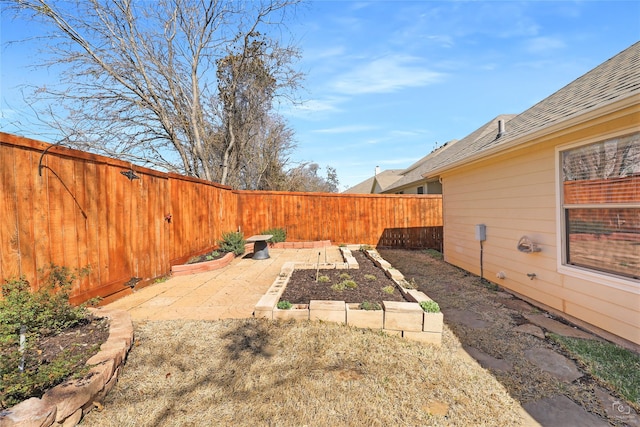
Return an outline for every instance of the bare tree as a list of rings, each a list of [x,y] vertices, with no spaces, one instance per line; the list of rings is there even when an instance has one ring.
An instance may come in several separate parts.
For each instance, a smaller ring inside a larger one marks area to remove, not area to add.
[[[238,168],[229,169],[232,153],[238,154],[254,141],[253,135],[243,135],[242,143],[230,142],[229,135],[245,117],[229,110],[223,93],[220,97],[216,72],[230,58],[247,58],[247,62],[237,70],[241,73],[253,73],[261,60],[272,81],[259,89],[252,106],[264,99],[289,94],[296,88],[301,75],[292,70],[291,63],[297,56],[297,50],[290,46],[282,47],[277,41],[266,36],[275,27],[282,29],[289,15],[302,0],[163,0],[145,1],[123,0],[4,0],[16,13],[16,17],[47,24],[54,30],[44,41],[48,59],[46,65],[63,66],[59,87],[36,88],[35,96],[50,99],[49,116],[69,143],[79,148],[220,182],[240,182]],[[233,76],[236,82],[258,81],[258,74],[250,77],[239,74]],[[260,122],[254,121],[250,131],[257,135],[266,133],[259,128]],[[265,118],[273,103],[269,102],[262,105]],[[242,89],[247,97],[258,85]],[[261,43],[261,55],[256,54],[256,43]],[[258,29],[264,32],[257,42]]]
[[[339,192],[339,183],[335,167],[327,166],[327,177],[324,178],[318,174],[320,167],[317,163],[305,163],[288,171],[286,180],[283,184],[282,190],[292,191],[315,192]]]

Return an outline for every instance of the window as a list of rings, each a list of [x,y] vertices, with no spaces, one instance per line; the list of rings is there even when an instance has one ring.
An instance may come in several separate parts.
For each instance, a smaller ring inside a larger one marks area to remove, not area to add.
[[[563,230],[564,240],[563,263],[565,264],[636,279],[640,278],[640,132],[631,135],[569,149],[561,152]]]
[[[424,194],[424,188],[423,186],[419,186],[418,188],[417,186],[417,194]]]

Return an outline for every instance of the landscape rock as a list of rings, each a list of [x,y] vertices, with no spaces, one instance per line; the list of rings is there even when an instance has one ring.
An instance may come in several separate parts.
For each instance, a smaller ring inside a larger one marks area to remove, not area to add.
[[[551,374],[561,380],[567,382],[571,382],[583,376],[583,374],[579,371],[574,362],[550,349],[544,348],[532,348],[525,351],[525,356],[528,360],[541,369]]]
[[[491,369],[503,371],[507,372],[513,369],[512,363],[508,361],[503,359],[499,359],[487,354],[476,348],[468,346],[463,346],[464,350],[480,364],[483,368],[487,369]]]
[[[561,395],[555,395],[555,396],[524,404],[523,407],[538,423],[545,427],[575,426],[578,427],[601,427],[610,426],[607,422],[602,420],[595,415],[590,413],[565,396]]]
[[[520,325],[514,328],[514,331],[527,334],[532,335],[544,340],[546,336],[543,330],[539,327],[535,325],[528,323],[526,324]]]
[[[12,427],[16,426],[25,427],[38,427],[51,425],[55,421],[57,409],[55,405],[48,404],[37,398],[30,398],[6,410],[0,411],[0,427]]]

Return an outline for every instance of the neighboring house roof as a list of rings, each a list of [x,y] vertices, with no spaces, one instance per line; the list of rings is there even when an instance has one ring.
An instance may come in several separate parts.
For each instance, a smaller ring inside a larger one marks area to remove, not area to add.
[[[344,191],[343,193],[350,194],[370,194],[374,193],[376,182],[383,189],[392,184],[402,176],[399,175],[402,170],[396,169],[391,170],[385,170],[370,178]]]
[[[422,175],[430,170],[429,166],[433,158],[456,142],[458,140],[451,140],[431,152],[401,172],[398,180],[383,190],[386,192],[394,191],[418,182],[425,181]]]
[[[430,171],[422,175],[426,177],[434,176],[443,171],[481,157],[489,151],[510,147],[510,143],[517,144],[526,142],[521,137],[620,100],[634,96],[640,101],[640,42],[638,42],[525,111],[505,123],[505,133],[497,139],[498,127],[477,138],[472,137],[477,131],[455,144],[449,149],[434,158]]]

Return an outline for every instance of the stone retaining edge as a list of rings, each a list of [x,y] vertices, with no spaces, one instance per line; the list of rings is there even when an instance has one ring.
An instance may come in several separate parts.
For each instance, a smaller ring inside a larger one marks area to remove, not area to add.
[[[47,391],[42,398],[31,398],[0,412],[0,427],[30,426],[28,427],[75,426],[95,407],[101,407],[101,402],[113,387],[125,362],[134,338],[133,326],[130,315],[127,311],[121,310],[98,308],[90,308],[89,310],[95,317],[105,317],[109,319],[109,335],[106,341],[100,346],[100,351],[89,359],[86,364],[90,369],[88,374],[82,379],[67,381]]]

